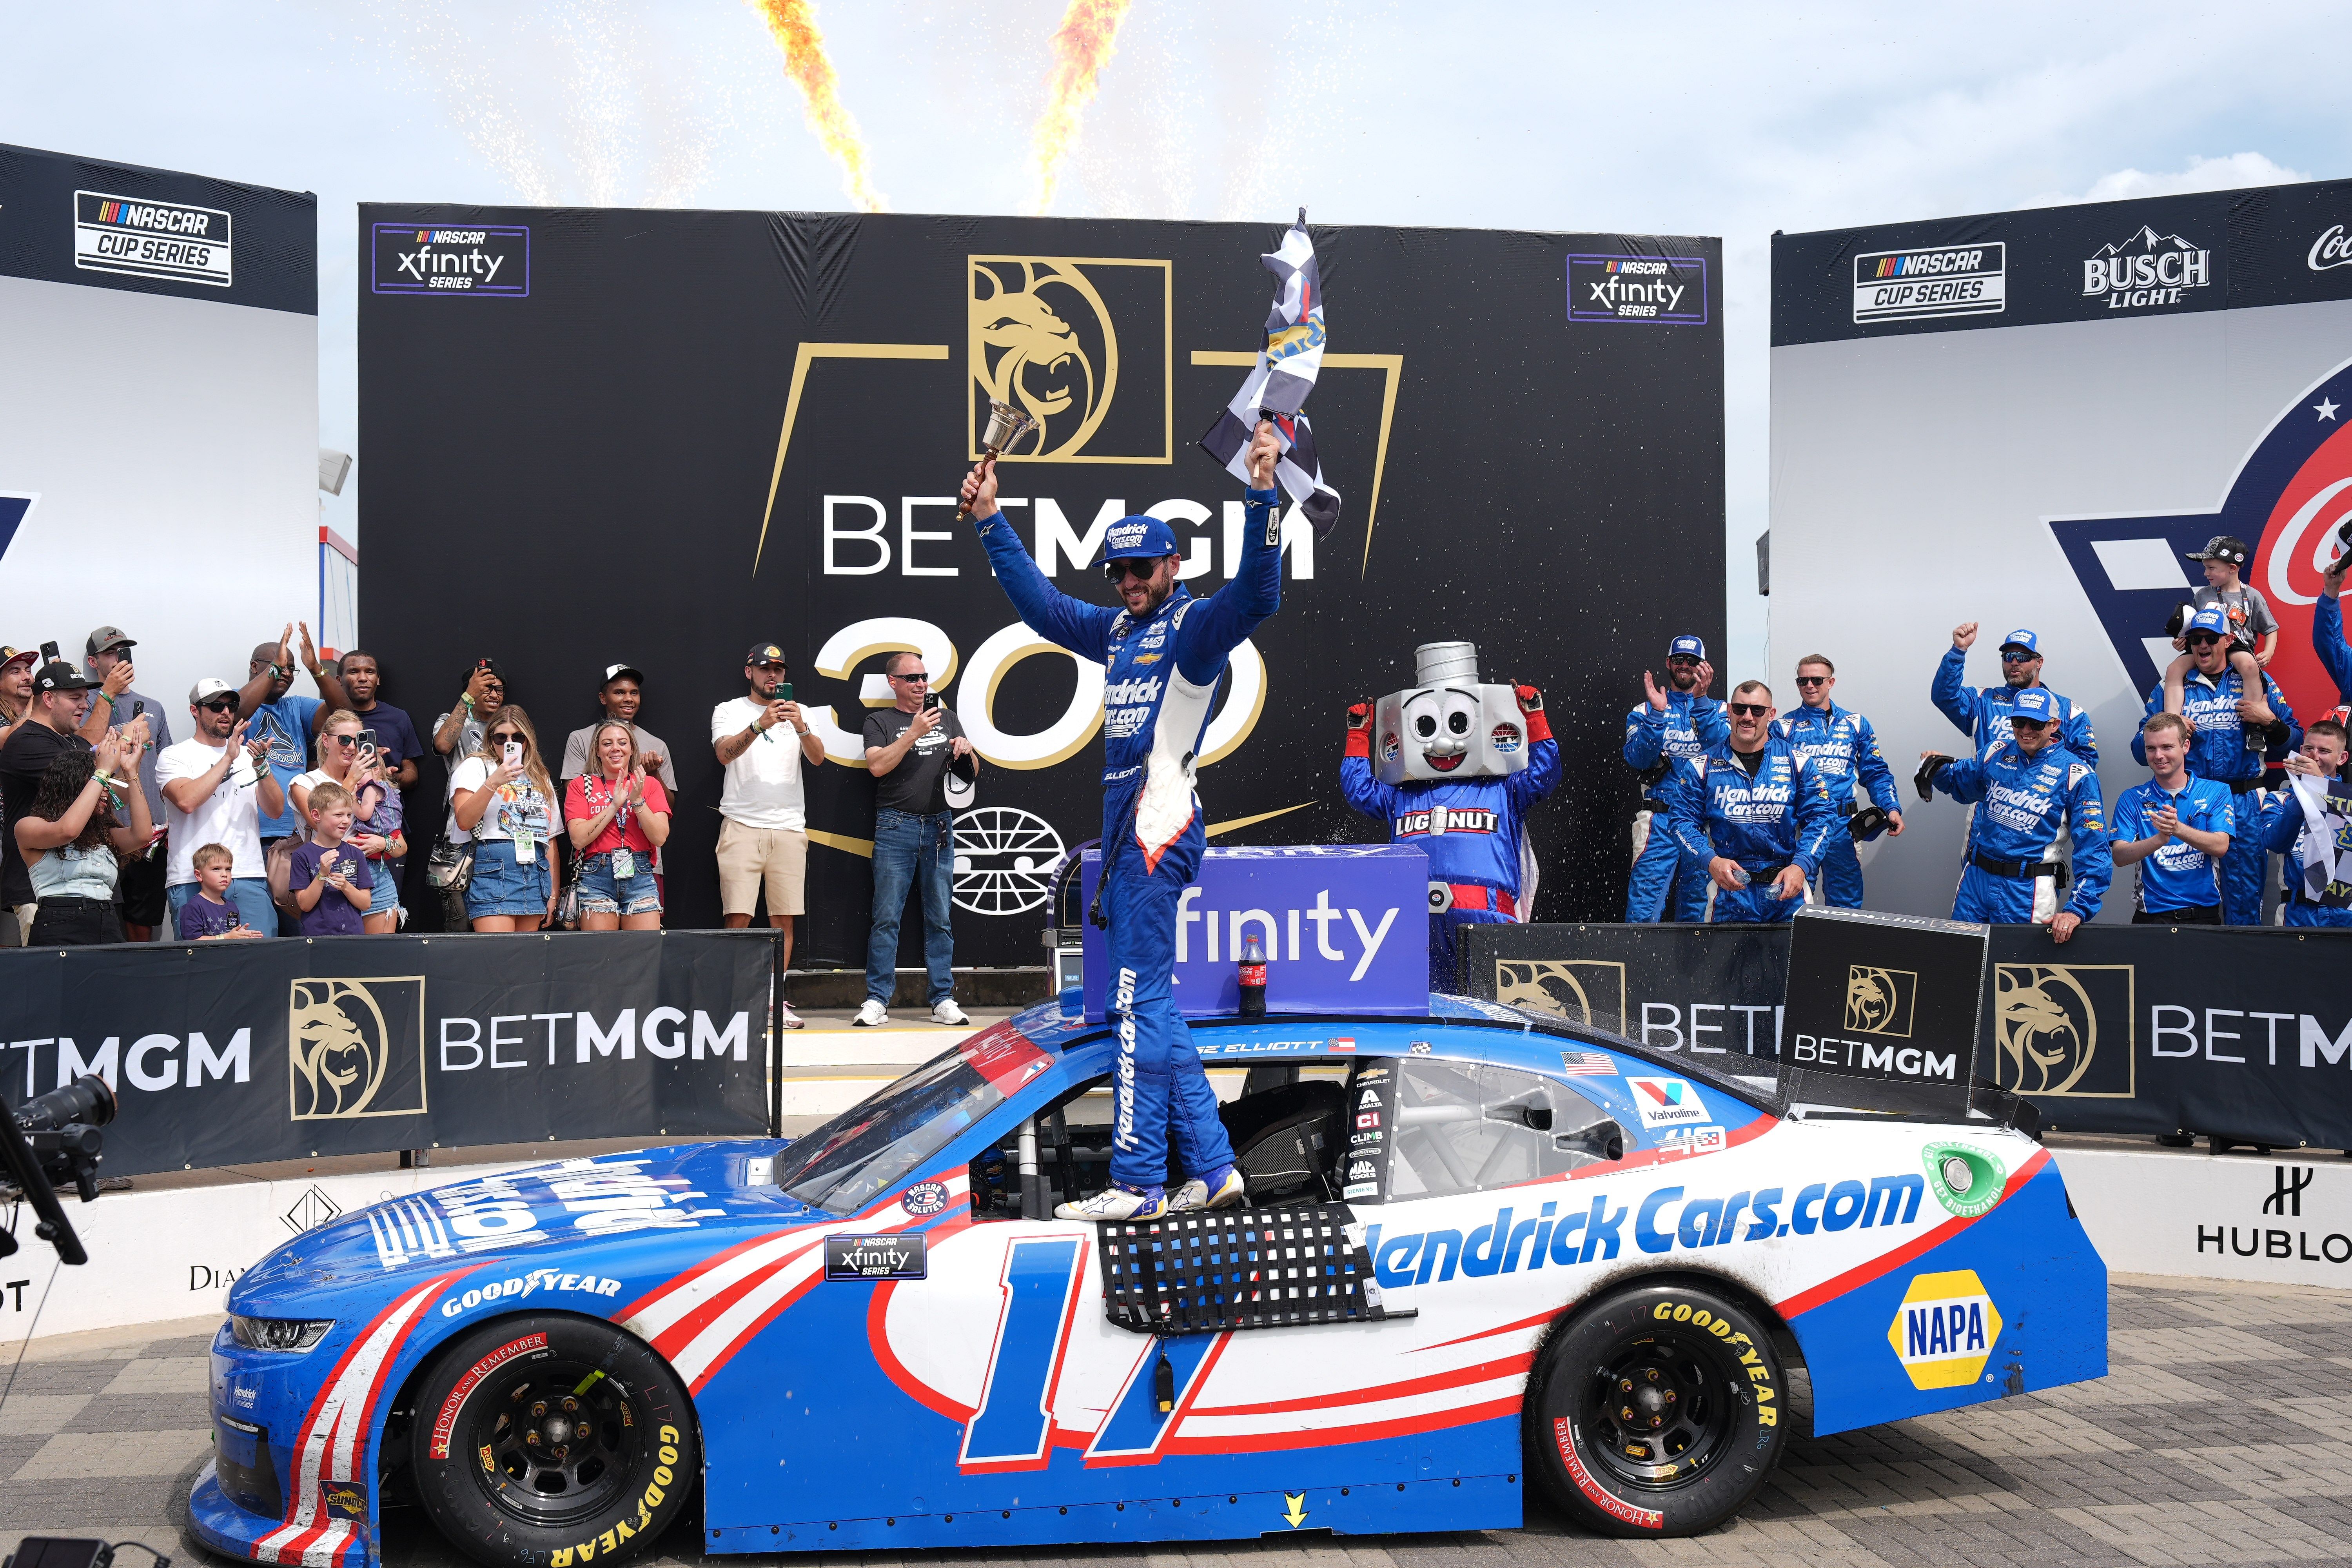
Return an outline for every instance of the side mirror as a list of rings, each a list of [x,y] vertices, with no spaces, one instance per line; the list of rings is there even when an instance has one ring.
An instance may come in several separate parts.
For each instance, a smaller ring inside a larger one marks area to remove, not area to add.
[[[1554,1139],[1555,1146],[1563,1151],[1582,1153],[1594,1159],[1612,1163],[1622,1159],[1624,1152],[1624,1132],[1614,1120],[1603,1120],[1575,1131],[1559,1134]]]

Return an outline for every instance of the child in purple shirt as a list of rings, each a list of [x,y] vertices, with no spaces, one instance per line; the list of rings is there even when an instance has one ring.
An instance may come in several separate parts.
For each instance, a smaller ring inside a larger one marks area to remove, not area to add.
[[[372,900],[372,879],[366,858],[345,841],[354,822],[355,805],[350,792],[331,781],[313,785],[307,801],[312,839],[294,848],[288,887],[301,915],[300,927],[304,935],[365,934],[363,916]]]
[[[234,870],[233,852],[221,844],[205,844],[195,850],[191,860],[197,878],[197,891],[187,900],[176,917],[179,940],[190,942],[234,937],[254,938],[263,933],[243,924],[239,910],[226,898]]]

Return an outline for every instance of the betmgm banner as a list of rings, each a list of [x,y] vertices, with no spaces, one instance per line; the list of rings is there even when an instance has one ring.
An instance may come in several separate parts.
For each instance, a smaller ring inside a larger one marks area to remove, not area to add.
[[[666,859],[670,924],[715,924],[719,775],[709,731],[713,704],[742,695],[745,648],[771,639],[784,649],[827,759],[809,778],[810,873],[797,963],[862,963],[867,936],[874,795],[860,739],[889,651],[915,652],[983,758],[976,806],[956,826],[953,916],[958,963],[1034,963],[1055,864],[1101,831],[1101,669],[1049,647],[1021,625],[955,502],[993,398],[1037,419],[1002,461],[1002,507],[1049,579],[1082,600],[1114,603],[1096,565],[1111,520],[1146,510],[1173,525],[1192,593],[1219,590],[1242,556],[1243,487],[1195,446],[1238,386],[1261,341],[1278,228],[1247,224],[362,205],[359,380],[371,561],[362,607],[395,700],[425,722],[454,700],[471,660],[494,656],[546,740],[590,721],[601,669],[624,661],[646,672],[645,725],[670,747],[682,790]],[[1544,687],[1568,767],[1587,782],[1535,814],[1548,910],[1576,916],[1622,908],[1635,783],[1619,761],[1620,721],[1675,633],[1722,628],[1721,251],[1714,239],[1379,228],[1317,229],[1332,332],[1310,411],[1327,479],[1346,498],[1336,531],[1319,541],[1294,508],[1283,523],[1283,608],[1235,653],[1200,755],[1206,826],[1220,843],[1324,843],[1386,837],[1339,798],[1344,710],[1397,686],[1418,642],[1474,640],[1486,678]],[[909,918],[900,961],[920,963],[920,923]]]
[[[1869,716],[1899,776],[1927,749],[1958,755],[1967,742],[1928,701],[1929,683],[1958,623],[1982,627],[1966,665],[1970,687],[2000,684],[2000,642],[2018,627],[2039,634],[2046,685],[2091,710],[2105,799],[2146,777],[2128,754],[2147,693],[2173,656],[2165,622],[2204,576],[2184,554],[2225,533],[2254,547],[2243,578],[2265,595],[2282,628],[2271,672],[2306,722],[2342,700],[2311,650],[2311,615],[2336,527],[2352,505],[2352,181],[2016,212],[1774,237],[1772,344],[1772,678],[1786,709],[1795,660],[1818,651],[1837,664],[1836,700]],[[1906,834],[1863,847],[1872,907],[1933,916],[1950,912],[1967,812],[1946,800],[1923,807],[1906,791]],[[2120,872],[2102,918],[2129,918],[2132,871]]]
[[[776,944],[771,932],[564,933],[535,940],[495,936],[394,937],[0,951],[0,1098],[15,1103],[94,1072],[116,1089],[119,1115],[105,1131],[104,1174],[116,1175],[381,1152],[614,1137],[674,1142],[702,1134],[761,1134],[770,1125],[768,1075]]]
[[[2352,932],[2264,928],[2089,927],[2059,947],[2041,927],[1991,925],[1976,1008],[1974,1075],[2032,1100],[2047,1129],[2079,1132],[2215,1134],[2240,1143],[2352,1149],[2352,994],[2340,979],[2352,961]],[[1462,932],[1462,986],[1466,993],[1621,1034],[1655,1050],[1691,1055],[1754,1077],[1831,1057],[1927,1084],[1939,1074],[1955,1088],[1968,1069],[1967,1055],[1931,1039],[1916,1005],[1918,974],[1857,948],[1845,970],[1843,1009],[1799,1019],[1784,1004],[1791,926],[1475,925]]]
[[[205,675],[242,684],[251,647],[292,619],[316,620],[318,601],[317,201],[310,195],[0,145],[0,640],[24,649],[52,640],[78,666],[91,629],[114,625],[136,640],[137,690],[156,700],[181,739],[191,732],[185,693]]]

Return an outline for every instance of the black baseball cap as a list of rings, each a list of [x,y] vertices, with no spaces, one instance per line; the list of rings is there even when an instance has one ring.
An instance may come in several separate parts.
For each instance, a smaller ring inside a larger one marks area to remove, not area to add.
[[[34,686],[37,693],[89,689],[96,684],[73,666],[59,659],[41,667],[36,674]]]
[[[464,673],[463,679],[468,681],[478,669],[484,670],[503,683],[505,679],[504,672],[494,659],[484,658],[468,666]]]
[[[637,668],[625,663],[614,663],[605,667],[599,686],[608,686],[614,680],[625,678],[636,680],[642,684],[645,678]]]
[[[2234,536],[2218,535],[2210,538],[2200,551],[2187,553],[2186,559],[2200,561],[2216,560],[2241,565],[2249,559],[2251,552],[2245,542]]]
[[[751,667],[772,664],[787,666],[788,662],[779,645],[772,642],[755,643],[747,653],[744,662]]]

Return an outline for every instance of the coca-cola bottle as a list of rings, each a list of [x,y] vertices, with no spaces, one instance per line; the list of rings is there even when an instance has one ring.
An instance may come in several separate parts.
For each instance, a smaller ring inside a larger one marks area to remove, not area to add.
[[[1262,939],[1255,932],[1244,937],[1239,961],[1239,1015],[1245,1018],[1265,1017],[1267,967],[1267,957]]]

